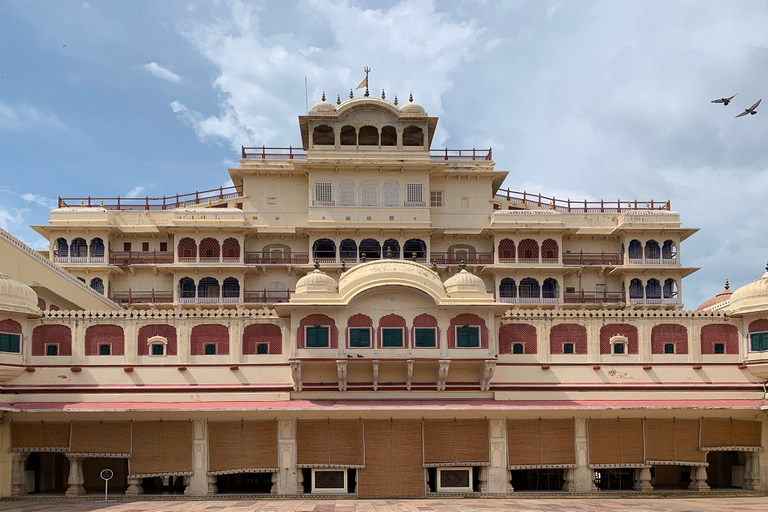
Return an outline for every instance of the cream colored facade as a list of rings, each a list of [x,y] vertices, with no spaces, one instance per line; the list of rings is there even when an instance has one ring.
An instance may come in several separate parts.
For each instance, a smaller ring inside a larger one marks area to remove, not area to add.
[[[764,383],[768,374],[768,275],[695,311],[683,309],[682,279],[697,269],[681,265],[682,242],[694,233],[665,202],[568,202],[499,188],[508,173],[495,170],[490,150],[431,150],[436,121],[420,105],[363,97],[333,104],[322,101],[299,119],[303,149],[244,148],[239,168],[229,169],[234,188],[156,199],[62,199],[46,225],[35,228],[51,242],[48,262],[3,231],[0,258],[0,373],[3,415],[0,454],[0,496],[61,492],[74,497],[102,485],[97,473],[103,466],[115,469],[114,490],[130,494],[169,492],[202,495],[223,492],[292,494],[338,492],[367,497],[421,496],[438,492],[501,494],[531,490],[634,489],[641,493],[671,488],[768,490]]]

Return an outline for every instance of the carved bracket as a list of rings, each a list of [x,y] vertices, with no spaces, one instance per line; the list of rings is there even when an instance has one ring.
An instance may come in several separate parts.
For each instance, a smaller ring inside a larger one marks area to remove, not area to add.
[[[484,369],[483,374],[480,380],[480,387],[481,391],[490,391],[490,382],[493,376],[495,369],[496,364],[496,360],[486,360],[484,363]]]
[[[406,387],[408,391],[410,391],[412,386],[412,379],[413,375],[414,361],[410,359],[408,360],[407,361],[407,374]]]
[[[339,391],[347,391],[347,359],[340,359],[336,360],[337,370],[338,387]]]
[[[294,385],[294,391],[298,392],[302,391],[303,384],[302,380],[301,365],[301,361],[290,361],[291,373]]]
[[[379,360],[374,360],[372,361],[373,367],[373,371],[372,369],[373,376],[372,383],[374,392],[375,391],[377,391],[378,387],[379,364]]]
[[[450,360],[439,360],[439,364],[437,380],[436,386],[438,391],[444,391],[446,388],[446,383],[448,375]]]

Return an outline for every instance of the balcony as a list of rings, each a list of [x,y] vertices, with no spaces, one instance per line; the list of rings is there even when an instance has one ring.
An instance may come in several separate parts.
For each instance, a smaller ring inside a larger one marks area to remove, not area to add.
[[[140,252],[136,251],[124,251],[116,252],[110,251],[109,256],[109,263],[115,265],[144,265],[174,263],[174,254],[171,252],[147,251]]]
[[[257,264],[261,265],[268,264],[276,265],[299,264],[309,264],[309,253],[298,253],[271,251],[247,251],[245,254],[245,264]]]
[[[437,265],[444,265],[459,264],[463,262],[470,265],[481,264],[493,264],[494,261],[492,252],[468,254],[441,252],[430,252],[430,261]]]
[[[430,161],[492,161],[492,149],[446,149],[430,149]]]
[[[228,295],[222,296],[216,295],[212,296],[206,295],[201,295],[197,296],[185,296],[179,297],[178,302],[181,304],[236,304],[240,303],[240,299],[238,295]]]
[[[563,265],[570,266],[618,266],[623,264],[623,257],[621,253],[607,253],[603,252],[599,253],[589,253],[579,252],[578,254],[570,253],[566,253],[562,255]]]
[[[247,289],[244,293],[244,302],[254,304],[271,304],[289,302],[291,291],[287,290],[267,291],[269,290],[253,290],[249,291]]]
[[[184,194],[177,194],[173,196],[134,198],[123,198],[119,197],[113,198],[90,197],[70,198],[58,197],[58,208],[73,207],[83,207],[102,208],[108,210],[167,210],[223,200],[236,198],[241,195],[241,191],[236,187],[219,187],[221,188]]]
[[[87,256],[83,255],[69,256],[62,256],[54,255],[54,263],[65,264],[105,264],[105,259],[103,255],[99,256]]]
[[[502,303],[517,304],[558,304],[560,301],[559,296],[550,292],[545,292],[543,296],[533,292],[528,293],[526,292],[522,292],[518,295],[504,293],[499,297],[498,301]]]
[[[147,304],[169,304],[173,302],[173,293],[169,291],[157,291],[153,290],[147,291],[135,291],[130,290],[126,291],[116,291],[109,294],[110,299],[120,305]]]
[[[565,292],[564,297],[564,303],[569,304],[613,304],[624,303],[626,299],[623,292],[591,291],[575,291],[571,292]]]
[[[629,303],[633,305],[648,306],[659,306],[657,305],[674,306],[681,305],[681,302],[677,296],[667,297],[661,298],[663,297],[636,297],[630,296]]]
[[[192,263],[215,264],[220,264],[224,263],[233,264],[240,264],[241,260],[239,256],[178,256],[178,263]],[[173,261],[173,257],[171,255],[171,261]]]
[[[620,213],[635,210],[671,210],[669,201],[662,202],[656,201],[588,201],[566,200],[529,193],[503,189],[499,189],[494,196],[494,199],[519,204],[519,209],[536,208],[544,208],[563,212],[576,213]]]
[[[559,264],[559,259],[557,258],[534,257],[534,258],[517,257],[513,257],[509,258],[499,257],[498,262],[501,264],[514,264],[535,265],[542,264],[551,265],[555,265]]]
[[[634,257],[630,256],[628,259],[628,263],[632,265],[675,265],[679,264],[679,260],[676,256],[672,257],[666,257],[662,258],[658,257],[648,257],[642,258]]]

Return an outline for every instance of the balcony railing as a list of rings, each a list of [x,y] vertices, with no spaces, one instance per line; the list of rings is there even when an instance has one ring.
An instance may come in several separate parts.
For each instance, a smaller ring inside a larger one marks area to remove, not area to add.
[[[309,253],[294,253],[288,252],[282,253],[271,251],[247,251],[245,254],[245,264],[276,264],[280,265],[289,264],[305,264],[309,263]]]
[[[565,292],[564,297],[564,303],[569,304],[594,304],[617,303],[623,303],[626,301],[624,292],[591,291],[575,291],[573,292]]]
[[[134,265],[157,264],[174,263],[174,256],[173,252],[159,251],[111,251],[109,254],[109,263],[115,265]]]
[[[103,255],[99,256],[62,256],[54,255],[54,263],[77,264],[101,264],[105,263],[105,259]]]
[[[109,298],[115,302],[122,305],[143,304],[150,304],[173,303],[173,293],[169,291],[135,291],[129,290],[127,291],[114,291],[109,294]]]
[[[573,201],[569,199],[564,200],[551,197],[506,189],[499,189],[493,198],[497,200],[504,200],[527,207],[547,208],[563,212],[584,213],[619,213],[634,210],[670,210],[670,202],[648,201],[587,201]]]
[[[646,298],[638,297],[634,297],[630,296],[629,303],[635,305],[675,305],[682,304],[677,296],[667,297],[644,297]]]
[[[90,207],[103,208],[109,210],[166,210],[239,197],[242,191],[236,186],[194,192],[186,194],[177,194],[173,196],[153,197],[124,197],[108,198],[100,197],[58,198],[58,207]]]
[[[531,258],[519,257],[517,258],[513,257],[509,258],[503,257],[499,257],[499,264],[524,264],[528,265],[533,264],[559,264],[559,258],[546,258],[542,257]]]
[[[484,161],[492,161],[492,148],[484,149],[446,149],[430,149],[430,159],[433,161],[475,161],[479,160]]]
[[[647,265],[675,265],[679,263],[679,259],[675,256],[676,257],[666,257],[662,258],[658,257],[638,257],[628,256],[628,264]]]
[[[258,304],[271,304],[289,302],[291,291],[279,291],[257,290],[246,290],[244,293],[244,302]]]
[[[241,146],[241,155],[243,159],[278,160],[307,160],[307,153],[304,149],[288,147],[289,148],[279,147],[249,147]]]
[[[217,295],[213,296],[209,295],[195,296],[190,296],[184,293],[179,297],[178,302],[181,304],[236,304],[240,303],[239,292],[234,292],[234,293],[221,296]]]
[[[441,265],[460,264],[462,261],[467,264],[493,264],[493,253],[489,252],[477,253],[468,255],[464,254],[459,254],[444,252],[430,252],[430,261],[437,265]]]
[[[515,296],[503,295],[499,297],[498,301],[502,303],[525,304],[558,304],[560,300],[558,296],[554,296],[550,294],[546,294],[543,296],[532,294],[525,294],[520,296]]]
[[[572,253],[566,253],[562,255],[563,265],[578,265],[582,266],[599,265],[621,265],[623,262],[622,254],[618,253],[607,253],[603,252],[599,253],[588,253],[580,252],[576,254]]]

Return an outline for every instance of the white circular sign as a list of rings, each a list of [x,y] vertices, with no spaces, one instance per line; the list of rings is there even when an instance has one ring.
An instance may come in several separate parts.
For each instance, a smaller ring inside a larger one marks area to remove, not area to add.
[[[107,481],[114,477],[114,472],[110,469],[105,469],[101,471],[100,476],[103,480]]]

